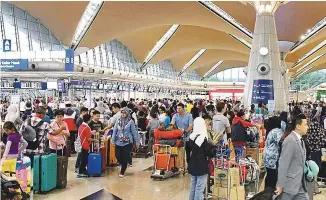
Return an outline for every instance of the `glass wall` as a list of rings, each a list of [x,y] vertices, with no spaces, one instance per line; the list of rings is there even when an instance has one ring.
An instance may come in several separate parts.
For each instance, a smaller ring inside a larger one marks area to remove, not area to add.
[[[243,71],[244,67],[241,67],[237,68],[233,68],[222,71],[209,77],[204,79],[205,81],[209,81],[226,82],[245,82],[246,76]]]
[[[142,65],[135,58],[129,49],[119,41],[115,39],[89,50],[86,52],[79,55],[79,58],[75,58],[75,60],[82,64],[98,66],[111,69],[137,73],[137,69]],[[174,68],[172,64],[169,60],[165,60],[155,64],[148,64],[145,69],[141,73],[161,78],[167,78],[177,80],[185,80],[183,81],[192,80],[201,80],[196,71],[188,73],[184,73],[178,78],[178,73]]]
[[[326,83],[326,69],[322,69],[322,70],[317,71],[307,74],[304,75],[298,78],[293,81],[291,87],[293,90],[304,91],[317,86],[323,83]]]
[[[2,1],[0,4],[0,23],[1,39],[10,39],[12,44],[12,51],[59,51],[64,49],[59,40],[52,34],[50,30],[40,23],[40,21],[21,9],[10,4]],[[0,45],[0,49],[2,52],[2,45]]]

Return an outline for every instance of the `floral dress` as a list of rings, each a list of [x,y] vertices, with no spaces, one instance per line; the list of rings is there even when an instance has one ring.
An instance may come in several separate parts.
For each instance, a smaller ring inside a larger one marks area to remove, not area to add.
[[[283,134],[283,132],[282,130],[278,128],[273,128],[269,133],[266,140],[263,155],[263,163],[266,168],[272,169],[276,169],[277,162],[279,158],[280,153],[279,150],[279,143],[281,138]]]
[[[314,152],[321,151],[321,149],[326,143],[326,137],[324,131],[321,127],[319,122],[317,120],[313,120],[309,125],[309,129],[307,134],[307,138],[309,145],[308,147],[311,152]]]

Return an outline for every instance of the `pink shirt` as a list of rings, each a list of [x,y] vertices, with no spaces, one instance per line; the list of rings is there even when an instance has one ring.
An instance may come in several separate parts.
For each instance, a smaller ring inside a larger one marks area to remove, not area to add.
[[[63,146],[66,146],[66,142],[67,140],[66,136],[61,134],[57,135],[47,134],[49,141],[49,142],[50,149],[56,149],[61,150]],[[53,121],[55,122],[50,123],[52,124],[50,125],[53,130],[56,131],[59,129],[60,129],[60,127],[57,122]],[[70,135],[67,124],[64,121],[61,123],[65,124],[66,128],[66,130],[61,131],[69,135]]]

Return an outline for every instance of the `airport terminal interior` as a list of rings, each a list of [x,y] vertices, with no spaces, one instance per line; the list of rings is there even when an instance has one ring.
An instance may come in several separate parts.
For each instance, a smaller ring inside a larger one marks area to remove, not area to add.
[[[1,200],[14,199],[55,200],[59,199],[80,200],[214,200],[326,200],[326,1],[92,1],[0,1],[0,108]]]

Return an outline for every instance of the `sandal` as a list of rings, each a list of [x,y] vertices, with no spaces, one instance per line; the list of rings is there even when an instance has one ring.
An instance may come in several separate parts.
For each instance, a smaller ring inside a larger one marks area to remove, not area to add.
[[[321,191],[317,191],[319,192],[314,192],[314,195],[321,194],[323,192]]]

